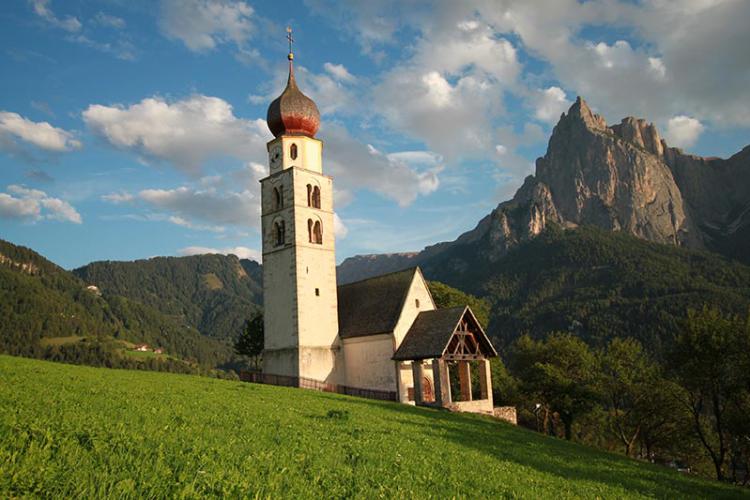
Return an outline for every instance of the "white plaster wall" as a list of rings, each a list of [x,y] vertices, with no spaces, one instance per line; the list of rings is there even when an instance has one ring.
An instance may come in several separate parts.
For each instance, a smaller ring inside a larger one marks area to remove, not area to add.
[[[282,136],[281,141],[283,149],[283,157],[282,168],[285,169],[293,167],[300,167],[318,173],[322,173],[322,151],[323,145],[322,141],[304,136]],[[291,159],[290,150],[292,144],[296,144],[298,148],[298,155],[296,160]]]
[[[397,391],[395,364],[391,359],[393,352],[393,343],[391,334],[381,334],[343,340],[345,367],[345,384],[353,387],[389,391]]]
[[[398,321],[393,333],[394,337],[395,348],[397,349],[400,344],[419,313],[423,311],[427,311],[437,309],[422,274],[419,271],[415,273]],[[415,303],[419,299],[419,308]]]

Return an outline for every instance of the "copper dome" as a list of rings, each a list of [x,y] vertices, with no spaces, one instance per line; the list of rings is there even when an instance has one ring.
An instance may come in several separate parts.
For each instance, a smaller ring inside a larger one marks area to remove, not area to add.
[[[295,81],[292,61],[290,59],[288,83],[282,94],[270,104],[267,114],[267,123],[270,130],[276,138],[281,135],[304,135],[310,137],[314,137],[320,126],[320,113],[315,103],[298,89]]]

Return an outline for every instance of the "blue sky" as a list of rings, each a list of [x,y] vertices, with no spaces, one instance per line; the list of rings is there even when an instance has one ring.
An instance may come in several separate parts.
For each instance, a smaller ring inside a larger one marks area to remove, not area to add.
[[[500,202],[510,198],[546,147],[546,142],[558,117],[580,94],[612,124],[630,114],[655,122],[669,144],[703,155],[728,156],[750,143],[750,34],[750,3],[742,0],[623,1],[609,0],[532,2],[513,0],[335,2],[324,0],[274,2],[75,0],[8,0],[0,15],[0,238],[31,247],[68,269],[95,260],[121,260],[209,252],[230,252],[257,258],[259,247],[259,179],[266,175],[265,142],[271,138],[264,121],[268,103],[282,91],[286,76],[285,26],[294,26],[297,75],[301,89],[315,99],[324,117],[318,137],[325,142],[324,171],[335,177],[338,261],[355,254],[417,250],[467,231]]]

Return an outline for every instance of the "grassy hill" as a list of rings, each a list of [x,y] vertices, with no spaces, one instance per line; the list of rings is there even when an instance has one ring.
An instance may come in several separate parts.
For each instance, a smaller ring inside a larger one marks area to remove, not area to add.
[[[240,332],[245,321],[257,311],[262,303],[262,271],[258,263],[231,255],[210,254],[184,257],[160,257],[129,262],[105,261],[95,262],[74,270],[73,273],[86,282],[98,286],[103,292],[119,295],[152,306],[163,314],[171,316],[199,331],[204,335],[216,338],[234,340]]]
[[[0,240],[0,351],[4,353],[61,360],[78,363],[111,366],[145,367],[185,371],[193,371],[194,363],[209,368],[225,362],[233,356],[229,344],[202,336],[198,331],[173,317],[166,316],[149,305],[108,292],[100,294],[88,289],[85,282],[46,259],[32,250]],[[127,352],[127,343],[143,343],[163,348],[168,356],[149,362],[139,362]]]
[[[90,368],[0,356],[0,496],[6,497],[272,497],[416,497],[613,498],[634,497],[687,498],[741,498],[748,491],[683,475],[674,471],[540,435],[487,418],[299,390],[173,374]]]

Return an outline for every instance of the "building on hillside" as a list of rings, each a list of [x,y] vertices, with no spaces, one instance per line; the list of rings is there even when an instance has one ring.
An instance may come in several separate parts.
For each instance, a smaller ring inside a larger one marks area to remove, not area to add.
[[[274,137],[267,145],[270,169],[269,176],[261,180],[262,230],[265,341],[263,359],[263,375],[299,386],[338,386],[390,393],[393,399],[406,403],[442,406],[460,410],[491,413],[493,409],[489,358],[498,355],[468,306],[443,310],[437,309],[421,271],[415,268],[340,286],[336,282],[333,198],[333,179],[322,170],[323,143],[314,137],[321,122],[316,104],[301,92],[296,85],[290,41],[288,83],[282,94],[269,105],[267,123]],[[479,390],[473,395],[470,370],[473,361],[479,372]],[[459,394],[451,395],[451,373],[458,377]]]

